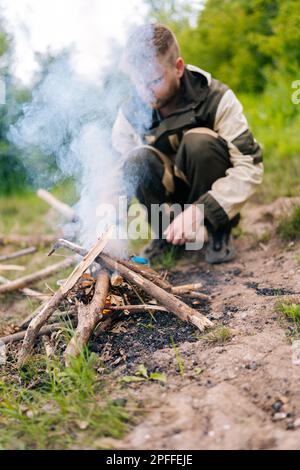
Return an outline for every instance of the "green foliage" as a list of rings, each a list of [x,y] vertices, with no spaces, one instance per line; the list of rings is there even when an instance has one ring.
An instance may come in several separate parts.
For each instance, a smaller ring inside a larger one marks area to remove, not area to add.
[[[286,0],[284,1],[278,2],[279,6],[276,17],[272,20],[272,34],[264,38],[261,37],[259,41],[260,50],[272,57],[273,68],[279,69],[292,76],[299,71],[300,63],[300,51],[299,47],[300,41],[300,5],[298,0]]]
[[[260,200],[268,202],[278,196],[289,196],[298,195],[300,190],[300,168],[299,164],[300,144],[299,136],[300,116],[300,106],[293,103],[290,96],[296,91],[292,87],[293,82],[300,79],[300,1],[293,0],[207,0],[201,9],[198,2],[197,21],[193,23],[189,21],[191,17],[190,8],[185,1],[166,0],[159,2],[149,0],[148,4],[152,5],[152,16],[170,26],[176,34],[185,61],[209,71],[216,78],[228,84],[237,94],[242,103],[252,131],[256,139],[263,145],[264,151],[265,175],[264,182],[259,191]]]
[[[184,251],[184,246],[185,245],[181,246],[169,245],[171,246],[167,246],[163,253],[159,256],[153,260],[152,264],[155,269],[162,268],[169,270],[170,270],[175,267],[177,262],[180,258]]]
[[[126,383],[138,382],[145,381],[156,381],[161,382],[165,384],[167,381],[166,375],[158,372],[149,373],[146,367],[142,364],[140,364],[137,369],[134,376],[126,376],[122,377],[121,382]]]
[[[300,334],[300,304],[287,300],[286,301],[277,303],[276,307],[276,311],[281,314],[280,321],[283,328],[285,328],[287,336],[290,340],[294,340],[299,338]]]
[[[0,57],[6,53],[9,47],[9,44],[8,39],[4,32],[4,31],[1,30],[1,23],[0,25]]]
[[[172,347],[174,351],[178,367],[178,372],[179,370],[180,375],[184,375],[184,367],[182,359],[178,350],[175,342],[173,337],[169,338],[171,339]]]
[[[47,214],[49,210],[49,206],[43,201],[33,192],[28,190],[28,191],[22,193],[0,198],[0,234],[6,234],[12,232],[27,234],[40,233],[41,227],[48,226],[48,232],[56,229],[57,225],[50,227],[47,221]],[[73,205],[75,200],[75,190],[71,182],[66,182],[53,190],[53,194],[67,203]],[[59,223],[59,215],[56,222]]]
[[[21,160],[20,155],[16,148],[8,141],[7,134],[9,127],[17,117],[18,109],[18,104],[28,97],[27,91],[22,89],[18,90],[14,87],[9,71],[9,67],[6,66],[0,70],[0,79],[4,80],[6,85],[6,104],[0,104],[0,195],[9,194],[18,190],[22,190],[27,186],[26,172]],[[11,51],[10,40],[5,32],[2,28],[0,23],[0,57],[6,53],[10,59]]]
[[[210,344],[223,344],[227,342],[231,339],[232,335],[232,334],[231,330],[227,327],[223,325],[219,326],[213,330],[206,334],[201,336],[200,339],[201,339]]]
[[[198,10],[198,19],[195,26],[191,26],[189,19],[191,15],[191,7],[188,2],[167,0],[158,3],[152,0],[146,2],[150,5],[152,17],[169,25],[177,35],[185,60],[208,70],[215,76],[238,91],[249,92],[258,92],[264,90],[272,78],[272,74],[278,70],[290,76],[299,70],[300,64],[300,54],[299,50],[300,36],[300,3],[296,0],[287,0],[283,2],[275,0],[207,0],[203,8]]]
[[[300,145],[300,141],[298,137],[298,131],[300,123],[300,106],[295,106],[291,101],[291,81],[279,80],[277,86],[269,86],[265,92],[261,95],[241,95],[239,97],[244,106],[245,112],[253,133],[258,141],[263,145],[265,170],[264,182],[260,189],[261,199],[268,202],[279,196],[294,196],[299,195],[300,187],[300,168],[299,163]]]
[[[217,0],[208,0],[205,9],[199,17],[197,27],[193,32],[193,41],[188,42],[198,46],[189,52],[188,59],[194,63],[200,63],[201,67],[210,71],[217,77],[237,90],[250,91],[261,91],[266,83],[263,73],[263,67],[271,62],[271,58],[264,52],[260,51],[257,41],[257,37],[270,35],[271,31],[271,26],[270,22],[274,13],[270,7],[276,10],[274,0],[254,0],[250,1],[242,0],[223,1]]]
[[[81,356],[73,361],[71,367],[65,369],[57,360],[46,363],[40,359],[30,363],[20,371],[15,371],[19,378],[14,377],[14,371],[4,377],[0,383],[0,449],[62,449],[76,447],[95,447],[95,439],[105,436],[120,438],[125,430],[128,419],[128,415],[122,406],[108,398],[103,380],[100,380],[96,371],[97,359],[95,355],[88,355],[85,351]]]
[[[293,211],[290,217],[285,218],[281,220],[277,230],[278,233],[283,240],[292,240],[299,239],[300,237],[300,206],[296,206],[293,210]]]
[[[282,303],[278,305],[278,311],[284,315],[288,320],[291,320],[299,324],[300,327],[300,304],[291,303],[291,304]]]

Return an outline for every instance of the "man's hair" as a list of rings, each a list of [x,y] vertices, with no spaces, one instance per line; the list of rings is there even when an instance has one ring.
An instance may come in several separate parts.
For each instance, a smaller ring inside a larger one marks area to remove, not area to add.
[[[163,59],[164,60],[171,65],[175,65],[177,59],[180,53],[178,42],[173,32],[165,26],[159,23],[153,23],[151,24],[143,25],[136,28],[131,33],[127,42],[124,57],[124,62],[126,62],[126,66],[137,68],[143,67],[145,64],[153,62],[155,58]]]

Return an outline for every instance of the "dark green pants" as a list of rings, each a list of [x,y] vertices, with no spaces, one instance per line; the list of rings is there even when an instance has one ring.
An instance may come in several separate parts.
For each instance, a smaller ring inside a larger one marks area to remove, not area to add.
[[[124,176],[127,193],[130,198],[136,196],[140,202],[146,206],[151,224],[151,204],[171,203],[188,204],[196,202],[200,196],[210,190],[213,183],[218,179],[225,176],[226,170],[232,166],[230,161],[227,143],[212,130],[204,128],[190,130],[184,135],[176,153],[168,157],[163,155],[151,146],[140,146],[131,151],[124,166]]]

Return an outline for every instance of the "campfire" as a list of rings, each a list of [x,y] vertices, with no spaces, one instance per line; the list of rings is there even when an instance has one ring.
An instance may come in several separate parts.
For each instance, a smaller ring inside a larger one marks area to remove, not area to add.
[[[24,341],[18,353],[18,366],[24,365],[32,353],[34,345],[39,336],[46,336],[53,332],[62,328],[62,319],[64,315],[70,319],[75,330],[72,338],[66,348],[64,358],[67,366],[73,357],[78,356],[96,330],[98,335],[103,331],[108,330],[121,312],[148,311],[151,315],[156,311],[165,312],[166,315],[177,315],[182,321],[191,323],[201,331],[212,326],[212,322],[197,309],[189,306],[184,300],[188,298],[209,301],[209,296],[201,292],[202,283],[173,286],[167,279],[166,273],[162,274],[157,272],[149,266],[125,259],[118,259],[106,253],[105,249],[112,236],[113,227],[110,227],[89,251],[76,244],[62,238],[55,242],[49,256],[62,248],[74,253],[61,262],[33,274],[19,278],[13,281],[7,281],[3,278],[0,287],[0,295],[20,290],[26,295],[40,298],[44,302],[37,310],[18,325],[18,331],[13,334],[0,338],[0,342],[7,344],[18,341]],[[49,297],[28,288],[36,283],[72,265],[76,266],[67,279],[59,282],[59,289]],[[75,219],[72,209],[48,196],[46,192],[38,193],[58,210],[62,209],[71,221]],[[25,250],[1,257],[5,261],[33,253],[36,247],[31,247]],[[45,348],[50,345],[44,341]]]

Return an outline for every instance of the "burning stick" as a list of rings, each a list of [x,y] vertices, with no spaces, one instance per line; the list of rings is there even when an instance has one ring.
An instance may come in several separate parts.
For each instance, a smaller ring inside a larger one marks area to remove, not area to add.
[[[141,275],[131,270],[120,261],[111,258],[107,255],[102,254],[95,260],[111,271],[117,270],[124,278],[133,283],[159,301],[169,311],[178,316],[181,320],[189,322],[197,326],[201,332],[207,327],[212,327],[212,322],[199,312],[193,309],[170,293],[167,292],[160,287],[156,285],[151,281],[145,278]],[[52,252],[61,247],[68,248],[84,257],[86,252],[83,248],[66,240],[60,239],[55,245]]]
[[[18,251],[14,253],[0,256],[0,263],[4,261],[6,261],[18,258],[32,254],[36,252],[38,248],[34,247],[30,247],[23,250]]]
[[[82,349],[88,342],[89,339],[101,318],[99,314],[100,309],[103,309],[105,304],[109,289],[109,276],[107,270],[101,270],[97,279],[94,296],[90,304],[86,305],[80,305],[78,311],[78,325],[74,335],[66,349],[65,356],[65,362],[67,366],[70,365],[71,359],[73,357],[77,357]]]
[[[74,210],[68,205],[60,201],[50,193],[47,191],[43,189],[39,189],[37,192],[38,197],[39,197],[47,203],[57,211],[61,213],[65,218],[71,222],[75,222],[77,221],[77,217]]]
[[[57,272],[68,268],[76,263],[76,257],[70,257],[59,263],[50,266],[42,270],[37,272],[6,283],[0,287],[0,295],[16,291],[28,286],[36,283],[51,276]]]
[[[75,268],[66,281],[53,296],[49,301],[43,304],[39,312],[31,321],[28,327],[21,350],[20,351],[18,360],[19,366],[22,366],[26,361],[29,355],[34,342],[41,328],[51,316],[57,305],[75,285],[78,280],[94,261],[104,248],[106,245],[112,233],[113,227],[111,226],[101,239],[94,245],[90,251],[86,253],[79,265]]]

